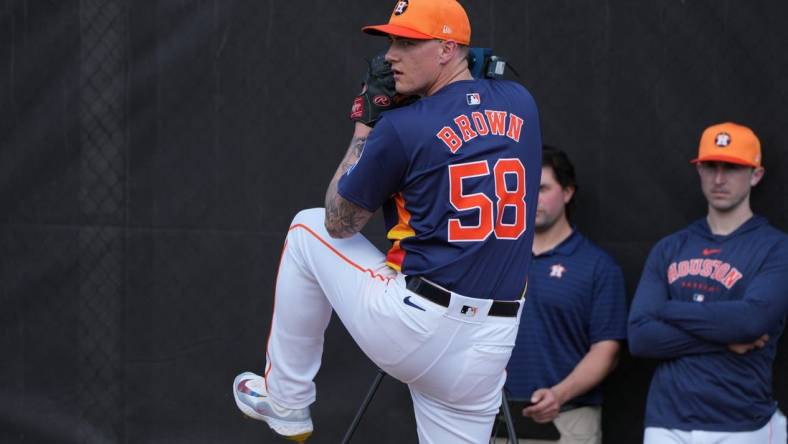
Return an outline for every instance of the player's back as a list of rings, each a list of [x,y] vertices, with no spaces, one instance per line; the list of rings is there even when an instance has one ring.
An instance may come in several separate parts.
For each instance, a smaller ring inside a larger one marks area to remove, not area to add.
[[[388,256],[389,264],[409,275],[419,275],[454,291],[468,296],[510,300],[519,298],[524,288],[533,236],[532,226],[538,195],[541,166],[541,137],[537,110],[531,95],[520,84],[499,80],[457,81],[408,107],[388,113],[384,120],[396,133],[409,166],[401,179],[401,190],[389,204],[386,213],[389,236],[395,243]]]

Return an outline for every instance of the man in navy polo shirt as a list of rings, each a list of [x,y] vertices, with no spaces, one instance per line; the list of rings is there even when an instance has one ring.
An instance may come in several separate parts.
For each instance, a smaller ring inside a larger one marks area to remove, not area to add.
[[[602,393],[599,385],[615,366],[621,340],[625,339],[627,319],[625,289],[621,269],[611,257],[575,230],[568,221],[567,211],[577,188],[573,166],[565,153],[555,148],[545,146],[542,155],[542,173],[535,227],[532,262],[528,277],[528,291],[516,344],[507,369],[508,375],[506,386],[511,398],[530,401],[532,405],[522,410],[521,414],[541,423],[553,421],[561,434],[560,444],[601,443],[601,413]],[[520,439],[521,444],[540,442]]]

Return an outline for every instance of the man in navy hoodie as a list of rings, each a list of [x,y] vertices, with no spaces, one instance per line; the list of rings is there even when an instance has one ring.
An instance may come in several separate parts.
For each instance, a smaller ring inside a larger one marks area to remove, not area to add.
[[[786,419],[772,398],[772,366],[788,308],[788,236],[770,225],[765,218],[753,214],[749,199],[751,188],[759,183],[764,174],[759,139],[749,128],[731,122],[707,127],[701,138],[698,157],[691,162],[696,164],[703,193],[708,202],[708,216],[659,241],[649,255],[630,310],[628,330],[629,347],[632,355],[660,359],[651,383],[646,410],[644,443],[724,443],[737,444],[786,443]]]

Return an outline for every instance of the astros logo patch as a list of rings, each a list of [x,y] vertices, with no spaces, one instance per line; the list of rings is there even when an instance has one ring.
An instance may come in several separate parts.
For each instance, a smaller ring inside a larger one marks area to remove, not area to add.
[[[730,145],[731,141],[731,137],[728,133],[722,132],[717,134],[715,139],[715,143],[717,147],[726,147]]]
[[[398,16],[404,13],[406,10],[408,6],[408,1],[406,0],[400,0],[395,7],[394,11],[394,15]]]
[[[567,270],[560,264],[555,264],[551,266],[551,268],[549,276],[552,277],[562,278],[563,273]]]

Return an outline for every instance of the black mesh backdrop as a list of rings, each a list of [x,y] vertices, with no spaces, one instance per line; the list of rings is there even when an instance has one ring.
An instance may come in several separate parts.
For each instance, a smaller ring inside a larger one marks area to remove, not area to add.
[[[262,370],[276,268],[288,221],[301,208],[321,205],[326,186],[347,145],[352,125],[345,119],[368,55],[384,48],[386,42],[357,32],[363,24],[386,21],[388,2],[190,0],[133,2],[126,0],[0,0],[0,343],[4,358],[0,367],[0,443],[178,443],[277,442],[263,424],[241,419],[229,392],[232,379],[240,370]],[[726,0],[629,2],[467,0],[476,45],[492,47],[510,61],[541,107],[544,139],[567,150],[576,162],[580,184],[576,222],[580,229],[611,252],[623,266],[631,295],[648,251],[656,240],[703,214],[704,205],[690,160],[703,126],[730,119],[752,126],[764,142],[767,177],[753,194],[753,207],[783,230],[788,229],[786,108],[788,104],[787,7],[783,2]],[[311,443],[337,443],[376,372],[335,320],[329,329],[313,415],[317,428]],[[653,363],[625,356],[606,384],[605,439],[608,444],[640,441],[645,394]],[[384,443],[417,442],[408,394],[404,385],[387,378],[353,441]],[[775,392],[780,403],[788,403],[788,353],[784,339],[775,369]],[[378,246],[385,247],[381,221],[375,218],[365,231]]]
[[[78,264],[79,305],[79,386],[79,416],[82,421],[77,431],[79,442],[102,443],[119,442],[125,437],[123,415],[125,405],[124,380],[123,363],[124,335],[123,297],[125,293],[126,183],[127,122],[126,117],[126,83],[128,35],[127,30],[128,11],[124,2],[108,0],[82,0],[79,5],[80,49],[79,97],[80,186],[78,196],[79,208],[87,223],[79,228]]]

